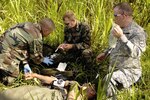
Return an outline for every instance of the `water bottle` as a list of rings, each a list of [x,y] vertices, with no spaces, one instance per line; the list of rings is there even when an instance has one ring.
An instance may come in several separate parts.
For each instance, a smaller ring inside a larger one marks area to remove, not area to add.
[[[115,47],[117,43],[117,38],[113,36],[112,32],[111,33],[110,31],[109,41],[109,45],[111,48],[115,48]],[[114,28],[114,27],[118,24],[113,23],[112,26],[112,27],[111,32]]]

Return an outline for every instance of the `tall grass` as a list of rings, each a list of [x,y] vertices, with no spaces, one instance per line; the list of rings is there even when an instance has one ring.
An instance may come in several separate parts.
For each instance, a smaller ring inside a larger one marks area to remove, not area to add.
[[[107,47],[109,30],[110,30],[112,24],[113,18],[113,11],[112,13],[113,4],[124,1],[130,2],[134,10],[134,18],[138,23],[139,24],[145,28],[148,35],[149,37],[150,31],[150,17],[149,15],[150,11],[149,6],[150,8],[150,1],[148,0],[95,0],[0,0],[0,34],[1,34],[8,28],[13,25],[17,23],[21,23],[26,21],[35,22],[44,17],[49,17],[53,19],[56,25],[56,29],[54,33],[50,36],[47,38],[45,38],[45,42],[53,46],[56,46],[62,42],[63,42],[63,27],[62,17],[65,11],[68,10],[73,10],[79,20],[87,22],[90,25],[91,29],[91,38],[92,48],[96,56],[99,52],[101,52]],[[150,99],[150,94],[149,89],[150,81],[149,83],[150,75],[149,77],[150,71],[150,67],[149,69],[150,64],[149,60],[150,56],[150,51],[149,53],[150,47],[150,40],[148,37],[147,46],[147,50],[142,57],[141,62],[142,62],[143,72],[142,82],[141,83],[138,87],[139,88],[138,92],[135,92],[135,95],[130,96],[130,92],[123,91],[123,93],[121,93],[121,91],[119,96],[120,100],[132,100],[141,99],[143,94],[147,100]],[[102,89],[100,87],[101,81],[99,81],[97,100],[99,100],[103,98],[104,92],[100,90]],[[102,78],[98,79],[101,80]],[[97,69],[99,69],[98,66]],[[135,89],[132,90],[135,91]]]

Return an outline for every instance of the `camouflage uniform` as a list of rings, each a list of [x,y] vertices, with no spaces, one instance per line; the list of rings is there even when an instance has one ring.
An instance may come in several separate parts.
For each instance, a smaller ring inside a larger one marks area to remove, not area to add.
[[[88,100],[87,97],[86,92],[86,88],[83,88],[82,86],[82,89],[78,82],[74,81],[70,81],[70,85],[71,83],[69,90],[67,100]]]
[[[96,93],[95,89],[94,85],[93,85],[90,83],[86,83],[81,86],[80,86],[78,82],[74,81],[69,81],[70,87],[68,93],[68,95],[67,100],[96,100],[94,99],[96,95]]]
[[[0,50],[0,69],[5,71],[12,75],[13,76],[17,76],[19,73],[19,67],[20,63],[28,62],[29,59],[33,60],[34,62],[38,64],[42,62],[43,61],[42,52],[42,37],[41,30],[38,24],[33,24],[29,22],[25,23],[19,24],[9,29],[3,34],[2,35],[0,39],[0,45],[1,43]],[[28,58],[30,57],[30,59]]]
[[[0,100],[64,100],[62,94],[59,90],[51,89],[45,87],[41,87],[37,86],[25,85],[27,86],[22,86],[14,88],[12,88],[5,90],[0,93],[0,98],[1,96]]]
[[[78,57],[82,57],[87,61],[91,58],[92,54],[92,50],[90,48],[91,43],[90,42],[91,38],[90,40],[91,36],[90,33],[90,29],[88,25],[84,23],[80,22],[78,22],[76,26],[74,27],[76,28],[72,28],[70,29],[67,27],[64,28],[64,43],[74,44],[73,48],[67,52],[66,53],[64,57],[61,58],[66,59],[63,61],[72,61],[70,60],[75,61]]]
[[[119,87],[119,84],[120,85],[125,88],[129,88],[132,84],[138,81],[141,76],[142,72],[142,70],[140,60],[141,53],[145,51],[146,47],[146,38],[147,36],[143,29],[138,24],[133,21],[127,28],[124,28],[122,29],[124,34],[121,38],[122,39],[114,39],[117,41],[114,41],[112,35],[110,35],[110,39],[109,41],[111,45],[109,46],[112,48],[108,50],[112,51],[110,53],[110,63],[109,70],[114,72],[107,75],[106,75],[105,79],[109,82],[108,85],[107,90],[107,94],[108,96],[112,96],[115,92],[116,94],[115,87]],[[114,43],[116,44],[111,44]]]
[[[74,81],[66,81],[68,82],[64,84],[67,84],[69,89],[68,88],[68,92],[65,88],[48,89],[50,88],[44,87],[27,85],[14,88],[7,89],[0,92],[0,98],[1,96],[0,100],[88,100],[88,97],[92,96],[93,97],[94,97],[96,92],[95,91],[95,90],[91,84],[89,84],[89,83],[83,86],[80,86],[78,82]],[[66,90],[63,93],[62,89]],[[88,91],[91,94],[87,94]],[[65,95],[65,99],[64,97]],[[92,98],[91,100],[93,100]]]

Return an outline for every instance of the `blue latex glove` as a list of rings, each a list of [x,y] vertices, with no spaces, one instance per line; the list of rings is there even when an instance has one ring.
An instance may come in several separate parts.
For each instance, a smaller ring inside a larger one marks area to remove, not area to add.
[[[53,60],[48,57],[44,57],[43,63],[47,64],[48,65],[52,65],[53,64]]]
[[[32,71],[29,65],[30,64],[25,64],[24,67],[24,71],[25,75],[27,73],[32,73]]]

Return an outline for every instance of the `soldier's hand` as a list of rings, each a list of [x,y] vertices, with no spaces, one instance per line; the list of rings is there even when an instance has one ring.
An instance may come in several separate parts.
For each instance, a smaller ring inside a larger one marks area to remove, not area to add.
[[[59,49],[63,51],[64,51],[64,44],[60,44],[55,51],[56,53]]]
[[[29,79],[33,79],[36,75],[36,73],[28,73],[24,74],[25,79],[28,80]]]
[[[48,57],[44,57],[43,63],[47,64],[48,65],[52,65],[53,64],[53,60]]]
[[[64,44],[64,47],[63,47],[65,51],[67,51],[73,48],[73,44]]]
[[[99,62],[103,61],[106,57],[105,53],[103,53],[99,54],[96,58],[96,61]]]
[[[120,38],[123,34],[123,32],[119,25],[115,25],[112,31],[112,34],[115,36],[113,37]]]

